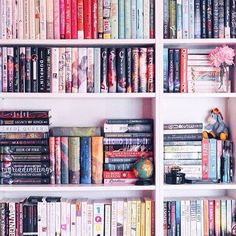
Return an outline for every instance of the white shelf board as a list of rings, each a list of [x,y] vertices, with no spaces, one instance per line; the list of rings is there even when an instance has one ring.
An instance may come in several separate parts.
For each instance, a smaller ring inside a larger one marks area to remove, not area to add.
[[[202,46],[217,45],[228,44],[228,45],[232,44],[236,44],[236,40],[235,38],[229,39],[225,39],[219,38],[217,39],[163,39],[164,46],[169,47],[169,46],[174,47],[191,46],[189,47],[196,46]]]
[[[111,46],[132,45],[154,45],[155,43],[155,39],[84,39],[80,40],[76,39],[64,40],[35,40],[27,40],[15,39],[11,40],[7,39],[9,40],[0,40],[0,44],[1,46],[20,45],[28,45],[49,46],[54,46],[52,47],[61,46]]]
[[[0,98],[3,99],[13,99],[17,98],[24,99],[22,98],[27,99],[31,98],[36,99],[44,99],[48,98],[55,99],[69,99],[76,98],[74,99],[81,98],[130,98],[154,98],[156,97],[156,93],[0,93]]]
[[[180,190],[178,191],[187,190],[236,190],[236,183],[221,183],[217,184],[191,184],[173,185],[169,185],[165,184],[163,185],[163,189],[166,191],[170,191]]]
[[[162,92],[161,97],[166,98],[196,98],[194,99],[201,98],[236,98],[236,93],[163,93]]]
[[[51,185],[0,185],[0,193],[3,192],[30,192],[28,193],[37,192],[76,192],[87,191],[91,192],[100,191],[155,191],[156,188],[155,185],[146,186],[126,185],[102,185],[104,184],[98,185],[77,185],[73,184],[61,185],[53,185],[49,184]]]

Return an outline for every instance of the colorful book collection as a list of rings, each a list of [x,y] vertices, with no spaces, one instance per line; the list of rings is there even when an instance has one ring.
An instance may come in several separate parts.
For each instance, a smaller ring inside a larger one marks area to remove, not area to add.
[[[222,235],[235,235],[236,215],[236,203],[234,199],[225,197],[227,198],[206,198],[178,200],[172,200],[164,201],[164,235],[169,236],[173,235],[184,236],[213,235],[217,236]]]
[[[236,20],[235,16],[236,10],[236,5],[235,1],[225,0],[182,0],[163,0],[163,32],[164,38],[176,39],[213,38],[236,38]]]
[[[84,127],[52,127],[50,130],[49,144],[50,154],[50,165],[51,169],[50,182],[52,184],[103,184],[103,138],[101,135],[101,128],[91,127],[86,128]]]
[[[114,0],[42,0],[20,0],[16,1],[3,0],[1,4],[1,13],[2,17],[0,21],[0,39],[63,39],[119,39],[130,39],[143,38],[147,39],[155,37],[154,0],[140,0],[136,1]]]
[[[0,180],[0,184],[44,184],[49,183],[50,169],[48,143],[49,119],[50,118],[49,111],[0,111]]]
[[[153,141],[153,119],[108,119],[104,124],[104,169],[103,173],[104,177],[104,184],[134,184],[138,179],[134,174],[133,170],[134,163],[142,158],[148,158],[154,162]]]
[[[154,47],[130,48],[55,48],[27,47],[0,47],[0,92],[50,93],[132,93],[130,92],[138,93],[155,92],[155,80],[154,71],[155,66],[154,57]]]
[[[208,181],[228,183],[232,182],[233,174],[233,143],[228,140],[225,141],[213,139],[202,139],[203,123],[180,123],[178,124],[164,124],[164,165],[165,173],[170,172],[171,167],[178,165],[181,169],[181,173],[185,173],[186,179],[199,182],[204,181]]]
[[[138,235],[155,236],[155,202],[149,198],[122,198],[103,200],[77,199],[67,199],[59,197],[30,197],[27,199],[10,199],[0,202],[0,235],[7,235],[9,233],[13,235],[37,235],[41,236],[50,235],[86,236],[101,235],[109,236],[114,235]]]
[[[199,48],[195,49],[181,48],[164,48],[163,55],[164,67],[163,65],[164,72],[163,76],[164,84],[164,92],[169,93],[208,93],[227,92],[231,92],[231,75],[228,66],[225,72],[225,76],[221,78],[220,68],[215,67],[211,66],[209,61],[208,56],[212,48]]]

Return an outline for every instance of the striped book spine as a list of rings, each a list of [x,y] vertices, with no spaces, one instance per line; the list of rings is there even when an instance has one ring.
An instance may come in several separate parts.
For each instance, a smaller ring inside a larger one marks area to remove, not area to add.
[[[144,0],[143,5],[144,9],[143,16],[144,14],[143,20],[144,18],[143,23],[144,27],[142,28],[144,28],[143,35],[145,39],[149,39],[150,37],[150,24],[151,26],[150,22],[151,24],[150,17],[150,0]]]
[[[69,149],[68,142],[68,137],[61,137],[60,141],[61,147],[61,183],[64,184],[69,184],[69,171],[68,154],[69,156],[68,149]]]
[[[136,0],[131,0],[131,27],[132,25],[131,32],[131,37],[132,39],[136,39],[137,37],[137,5]]]
[[[101,48],[94,48],[94,93],[100,93],[101,76]]]
[[[35,39],[35,34],[36,36],[35,29],[35,2],[34,0],[32,1],[29,0],[29,39]]]
[[[61,39],[65,39],[65,2],[64,0],[60,0],[60,37]]]
[[[125,3],[125,38],[127,39],[131,39],[132,24],[131,15],[131,1],[133,0],[126,0]]]
[[[46,4],[46,0],[40,0],[40,39],[44,39],[45,41],[47,32],[46,25],[46,15],[47,17],[46,13],[46,9],[47,5]]]
[[[137,38],[138,38],[142,39],[144,36],[144,11],[143,0],[137,0]]]
[[[111,20],[110,18],[111,24],[111,37],[112,39],[116,39],[120,38],[118,36],[118,21],[119,23],[118,14],[118,0],[111,0]]]
[[[60,39],[60,0],[53,0],[53,25],[54,39]]]
[[[118,38],[120,39],[124,39],[125,37],[125,0],[118,0]]]
[[[77,93],[78,91],[78,48],[72,48],[72,93]]]

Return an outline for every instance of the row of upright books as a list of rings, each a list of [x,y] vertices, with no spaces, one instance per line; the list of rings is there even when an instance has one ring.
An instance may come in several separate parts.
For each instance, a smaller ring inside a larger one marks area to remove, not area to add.
[[[30,197],[27,199],[9,199],[0,202],[0,235],[31,235],[45,236],[50,235],[86,236],[101,235],[109,236],[118,235],[138,235],[155,236],[155,202],[149,198],[121,198],[101,200],[79,199],[67,199],[59,197]]]
[[[236,10],[236,5],[235,1],[225,0],[190,0],[163,0],[163,30],[164,38],[176,39],[211,38],[236,38],[236,20],[235,16]]]
[[[178,166],[181,168],[181,172],[185,174],[186,179],[199,182],[204,181],[222,182],[227,183],[232,182],[233,174],[233,143],[228,140],[225,141],[213,139],[202,139],[203,123],[180,123],[178,124],[164,124],[164,167],[165,173],[170,172],[172,166]]]
[[[0,111],[0,145],[1,143],[0,152],[0,184],[30,184],[49,183],[49,178],[47,178],[50,174],[49,147],[48,149],[49,123],[49,117],[50,119],[49,111]]]
[[[208,56],[212,48],[201,48],[195,49],[189,48],[165,48],[163,54],[164,65],[163,68],[164,88],[164,92],[174,93],[208,93],[227,92],[231,92],[231,74],[228,66],[226,67],[223,78],[221,75],[221,68],[213,67],[210,63]]]
[[[3,0],[1,4],[1,13],[2,17],[0,21],[0,38],[3,39],[94,39],[101,38],[110,39],[151,38],[155,37],[154,26],[155,22],[154,17],[155,13],[154,4],[154,0],[140,0],[136,1],[114,0],[42,0],[20,0],[16,2],[9,0]]]
[[[213,235],[217,236],[222,235],[235,235],[236,219],[236,201],[231,198],[204,198],[194,199],[190,199],[168,200],[164,202],[164,235],[167,236],[175,235],[180,236],[184,236]]]
[[[123,93],[141,92],[142,93],[155,91],[155,78],[154,71],[155,66],[154,55],[154,47],[130,48],[72,48],[68,47],[64,48],[18,47],[0,47],[0,92],[30,92],[35,93],[39,92],[56,93]]]

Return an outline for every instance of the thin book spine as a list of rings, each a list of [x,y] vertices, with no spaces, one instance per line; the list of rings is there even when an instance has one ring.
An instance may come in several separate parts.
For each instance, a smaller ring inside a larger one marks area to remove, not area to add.
[[[13,62],[14,56],[14,48],[12,47],[8,47],[7,50],[7,71],[8,85],[8,89],[7,87],[8,92],[13,92],[13,88],[14,72],[14,60]]]
[[[33,0],[34,1],[29,1],[29,39],[35,39],[36,34],[35,31],[35,1]]]
[[[40,39],[41,39],[45,40],[47,37],[47,27],[46,29],[47,24],[46,19],[47,15],[46,11],[47,13],[47,9],[46,0],[40,0]]]
[[[98,37],[98,0],[92,0],[91,6],[92,6],[91,12],[92,16],[91,22],[92,26],[91,25],[92,30],[91,28],[92,32],[92,37],[93,39],[97,39]]]
[[[25,50],[25,70],[26,68],[25,73],[25,92],[31,92],[31,76],[32,78],[31,71],[31,49],[30,47],[26,47]]]
[[[54,24],[53,11],[54,7],[53,5],[54,1],[52,0],[46,0],[46,34],[47,39],[54,39]]]
[[[118,0],[118,38],[120,39],[124,39],[125,37],[125,0]]]
[[[117,39],[119,38],[119,34],[118,30],[119,28],[118,24],[119,20],[118,17],[119,13],[118,8],[118,0],[112,0],[111,3],[111,20],[110,18],[111,24],[111,38],[113,39]]]
[[[51,92],[54,93],[58,93],[59,91],[59,48],[52,48],[51,51],[52,49],[51,56],[51,65],[52,69],[51,76]]]
[[[83,6],[83,0],[78,0],[77,5],[78,8],[77,13],[77,27],[78,39],[84,39],[84,21]]]
[[[78,37],[78,33],[77,28],[78,30],[77,22],[78,24],[77,19],[78,3],[78,1],[76,0],[71,0],[71,38],[73,39],[77,39]]]
[[[13,21],[12,23],[13,18],[12,11],[12,4],[13,0],[6,0],[6,39],[11,39],[13,38],[13,34],[12,30],[13,24],[12,25]]]
[[[54,39],[60,39],[60,0],[53,0],[53,31]]]
[[[87,92],[89,93],[93,93],[94,91],[94,48],[89,48],[87,49],[88,57],[88,62],[87,79]]]
[[[72,48],[72,93],[77,93],[78,91],[78,48]]]
[[[7,86],[8,82],[7,73],[7,47],[3,47],[2,50],[2,65],[3,71],[2,75],[3,73],[2,82],[2,92],[7,92]]]
[[[66,47],[65,52],[65,75],[66,89],[65,87],[66,93],[71,93],[72,91],[72,48],[70,48]]]
[[[64,0],[60,0],[60,39],[65,39],[65,2]]]
[[[131,33],[131,37],[132,39],[136,39],[137,37],[137,5],[136,0],[131,0],[131,26],[132,24]]]
[[[65,0],[65,39],[71,39],[72,37],[72,23],[71,21],[72,17],[72,13],[71,15],[72,11],[71,6],[72,0]]]

